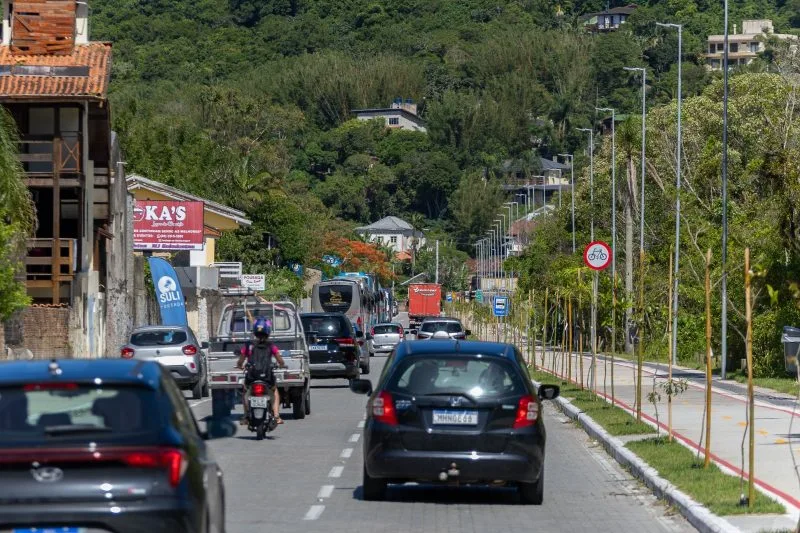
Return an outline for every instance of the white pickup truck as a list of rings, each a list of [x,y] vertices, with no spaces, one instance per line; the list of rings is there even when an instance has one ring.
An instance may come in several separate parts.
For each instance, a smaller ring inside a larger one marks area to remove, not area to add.
[[[261,317],[272,320],[271,342],[277,346],[286,364],[286,369],[275,369],[276,385],[280,393],[280,403],[284,408],[292,407],[293,419],[302,419],[311,413],[309,354],[305,336],[297,307],[291,302],[269,302],[249,300],[239,304],[228,304],[222,312],[216,336],[210,339],[208,356],[209,366],[209,382],[212,399],[212,417],[228,417],[236,404],[241,402],[244,371],[235,367],[241,350],[251,339],[251,329],[254,318]]]

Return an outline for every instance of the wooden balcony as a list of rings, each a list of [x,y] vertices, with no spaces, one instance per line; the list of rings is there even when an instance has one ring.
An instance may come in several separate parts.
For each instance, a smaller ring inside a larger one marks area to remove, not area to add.
[[[28,252],[25,259],[26,275],[26,282],[29,295],[40,298],[46,297],[55,304],[60,303],[63,287],[70,287],[74,277],[77,242],[75,239],[65,239],[34,238],[27,241]]]
[[[45,139],[24,139],[19,142],[19,159],[27,175],[27,186],[32,187],[53,187],[57,179],[60,186],[69,187],[77,187],[81,185],[82,161],[82,152],[79,132],[64,134],[60,137]]]

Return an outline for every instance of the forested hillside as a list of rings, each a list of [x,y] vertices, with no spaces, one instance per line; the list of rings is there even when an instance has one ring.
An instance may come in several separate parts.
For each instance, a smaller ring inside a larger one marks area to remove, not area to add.
[[[445,240],[444,283],[463,289],[466,254],[495,217],[504,199],[498,184],[509,168],[538,175],[539,157],[574,152],[579,175],[578,230],[586,233],[589,216],[586,137],[576,129],[600,124],[594,108],[608,106],[631,118],[620,127],[618,161],[620,218],[626,201],[634,208],[638,164],[640,81],[621,67],[645,65],[648,70],[648,265],[646,329],[649,349],[658,354],[665,350],[667,296],[664,282],[673,228],[675,117],[677,33],[656,28],[655,21],[684,23],[683,74],[687,196],[681,297],[681,358],[692,358],[703,351],[702,257],[708,245],[718,249],[720,212],[721,88],[718,75],[706,71],[702,59],[707,35],[723,33],[721,0],[643,0],[622,30],[597,36],[583,31],[581,15],[606,7],[606,0],[552,2],[548,0],[94,0],[91,37],[114,41],[113,115],[125,149],[128,169],[246,210],[255,226],[221,242],[220,251],[227,259],[244,261],[250,271],[271,271],[271,283],[294,280],[260,244],[264,231],[279,237],[282,258],[315,266],[339,236],[349,236],[353,227],[392,213]],[[731,181],[732,283],[734,351],[742,351],[741,256],[744,246],[755,246],[760,272],[757,302],[765,312],[756,327],[768,374],[779,367],[778,327],[799,317],[796,308],[800,215],[797,210],[798,59],[770,64],[771,53],[733,76]],[[570,256],[567,212],[562,210],[517,264],[525,288],[562,285],[564,291],[581,292],[570,280],[579,260]],[[351,109],[387,106],[395,97],[414,98],[428,127],[428,134],[387,130],[378,124],[351,121]],[[731,0],[731,27],[747,18],[772,19],[777,33],[800,33],[800,0]],[[610,139],[596,136],[596,208],[609,203]],[[623,245],[623,219],[619,219],[619,265],[634,252]],[[596,223],[600,238],[610,239],[608,215]],[[720,298],[714,297],[715,328],[719,318]],[[715,263],[714,284],[721,273]]]

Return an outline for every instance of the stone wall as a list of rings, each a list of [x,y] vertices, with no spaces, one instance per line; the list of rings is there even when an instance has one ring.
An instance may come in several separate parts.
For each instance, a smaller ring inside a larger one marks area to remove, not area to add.
[[[30,350],[34,358],[43,359],[72,357],[72,349],[69,342],[70,307],[43,307],[33,306],[22,311],[22,324],[24,340],[21,347]]]

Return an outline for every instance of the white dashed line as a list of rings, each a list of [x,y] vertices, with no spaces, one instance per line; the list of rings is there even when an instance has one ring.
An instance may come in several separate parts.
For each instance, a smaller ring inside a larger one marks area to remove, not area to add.
[[[317,520],[321,515],[325,508],[325,505],[312,505],[309,509],[304,518],[304,520]]]
[[[347,459],[351,457],[353,452],[353,448],[346,448],[341,452],[340,457],[340,458]]]
[[[332,494],[335,487],[334,485],[323,485],[320,489],[318,493],[317,498],[320,499],[329,498]]]
[[[365,427],[365,421],[363,420],[358,423],[358,428],[362,429],[363,428]]]
[[[328,477],[334,478],[338,478],[341,477],[344,467],[342,466],[333,466],[328,475]]]
[[[200,400],[190,403],[190,407],[195,407],[206,402],[210,401],[210,397],[206,399]]]
[[[352,434],[349,439],[350,444],[351,443],[355,443],[359,441],[360,435],[360,434],[355,433],[357,434]]]

